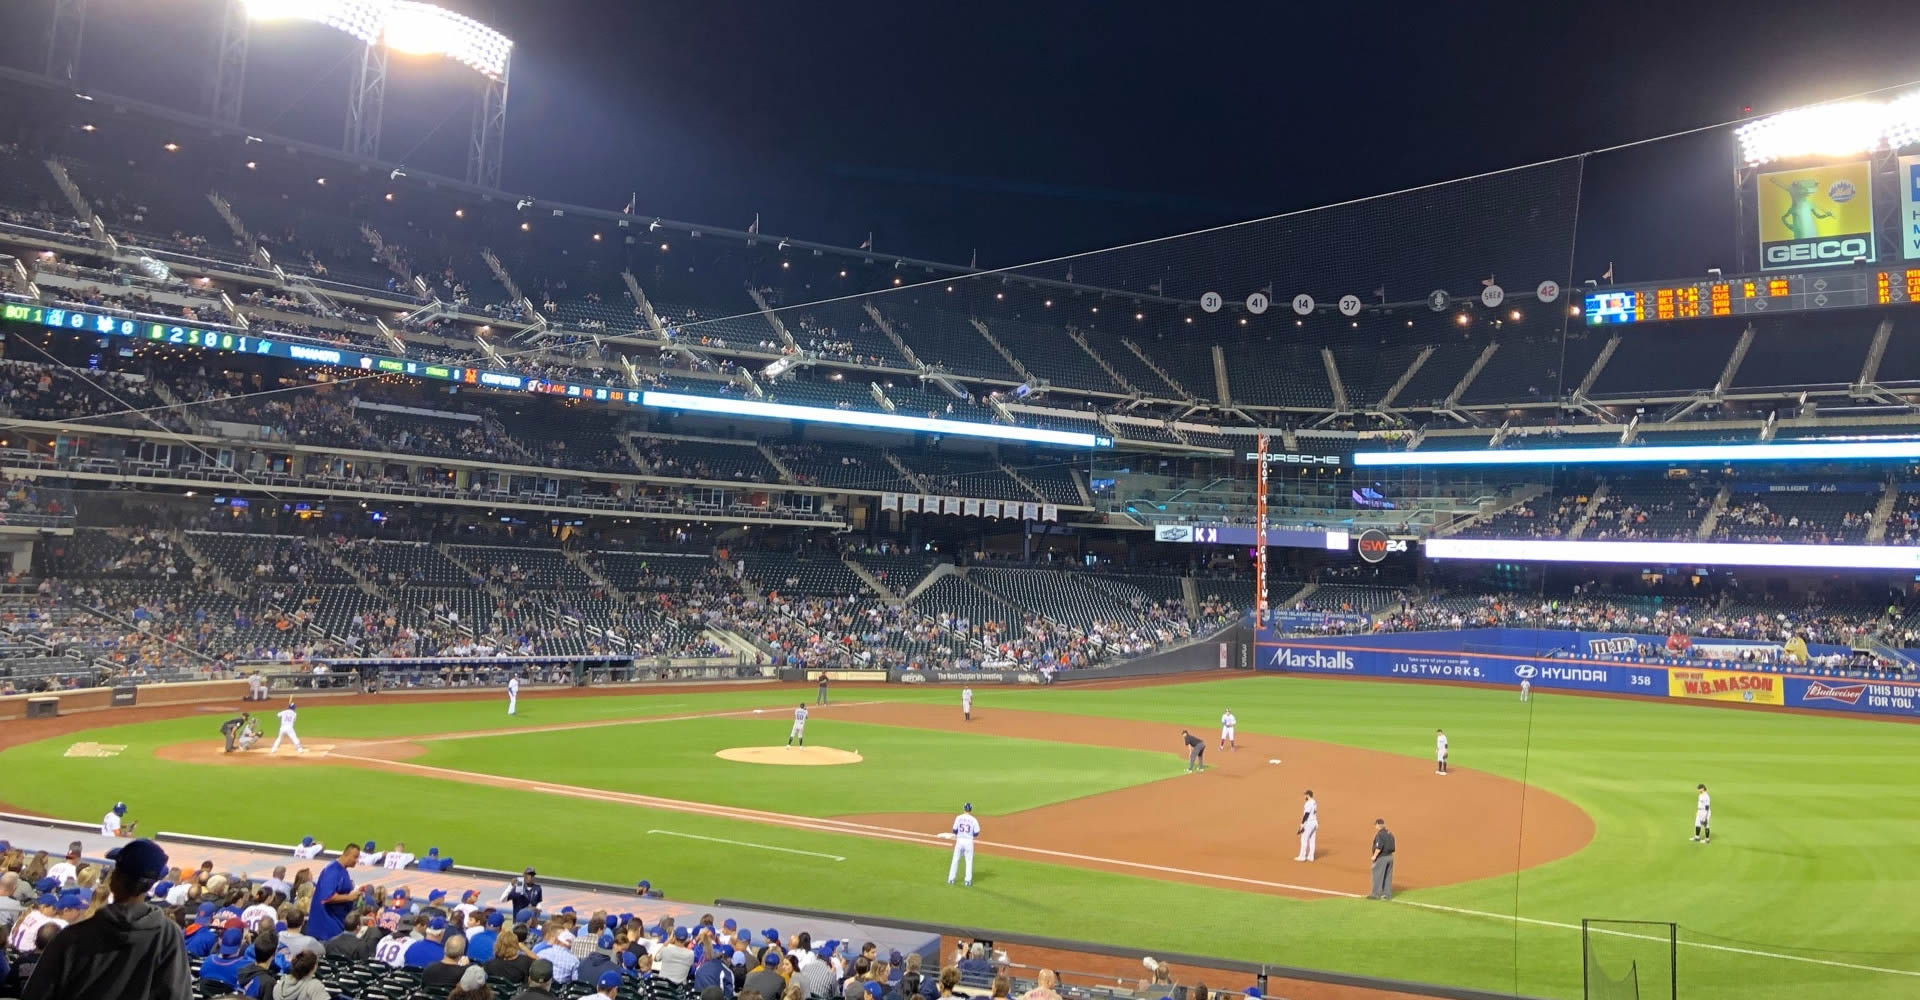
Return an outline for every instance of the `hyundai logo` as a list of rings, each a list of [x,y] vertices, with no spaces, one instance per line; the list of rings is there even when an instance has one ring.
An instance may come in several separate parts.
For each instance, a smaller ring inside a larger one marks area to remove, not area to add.
[[[1514,673],[1517,678],[1524,679],[1533,679],[1537,674],[1537,667],[1531,664],[1521,664],[1515,668]]]

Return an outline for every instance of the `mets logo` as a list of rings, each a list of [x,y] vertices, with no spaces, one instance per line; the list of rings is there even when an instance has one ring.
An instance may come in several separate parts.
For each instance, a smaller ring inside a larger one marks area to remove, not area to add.
[[[1854,706],[1866,692],[1866,684],[1831,685],[1818,681],[1812,681],[1803,696],[1803,701],[1833,701]]]

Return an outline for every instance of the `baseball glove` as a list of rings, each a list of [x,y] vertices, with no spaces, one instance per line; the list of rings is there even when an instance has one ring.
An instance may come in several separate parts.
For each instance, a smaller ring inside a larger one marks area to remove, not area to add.
[[[1298,827],[1296,830],[1296,834],[1300,834],[1304,833],[1304,827]]]

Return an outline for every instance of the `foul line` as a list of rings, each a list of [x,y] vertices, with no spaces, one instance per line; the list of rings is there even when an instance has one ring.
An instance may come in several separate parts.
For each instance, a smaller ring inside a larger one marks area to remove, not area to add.
[[[731,717],[778,712],[779,708],[758,708],[669,716],[645,716],[620,719],[561,723],[539,726],[467,731],[351,742],[344,744],[353,748],[472,739],[529,734]],[[835,707],[864,707],[883,703],[876,701],[845,703]],[[334,753],[329,756],[339,757],[348,755]]]
[[[612,803],[642,806],[695,815],[754,822],[812,832],[850,835],[928,846],[943,846],[938,833],[928,833],[825,818],[809,818],[745,808],[725,806],[571,786],[529,782],[533,791]],[[990,846],[1013,852],[1136,870],[1345,899],[1362,899],[1364,894],[1153,864],[994,841]],[[1699,942],[1679,941],[1685,947],[1906,977],[1920,977],[1920,971],[1903,970]],[[1391,904],[1460,915],[1580,932],[1579,924],[1484,911],[1398,898]],[[367,762],[377,766],[422,771],[474,783],[497,785],[504,776],[449,769],[405,761],[390,761],[333,752],[328,757]],[[1667,938],[1622,931],[1589,928],[1597,934],[1664,942]]]
[[[682,838],[772,851],[830,859],[837,862],[844,862],[847,858],[838,855],[721,838],[659,829],[650,829],[645,832],[651,835],[663,835]]]

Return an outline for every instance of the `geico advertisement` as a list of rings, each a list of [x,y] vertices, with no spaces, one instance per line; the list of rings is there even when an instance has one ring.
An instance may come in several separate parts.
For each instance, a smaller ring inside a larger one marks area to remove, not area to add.
[[[1669,689],[1665,668],[1631,664],[1603,664],[1511,657],[1497,657],[1440,651],[1260,643],[1258,661],[1259,669],[1308,674],[1360,676],[1514,685],[1524,680],[1534,687],[1636,693],[1665,698]]]
[[[1870,164],[1858,161],[1758,174],[1756,196],[1762,267],[1766,271],[1844,265],[1862,257],[1869,262],[1876,259]]]

